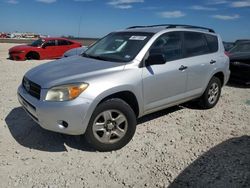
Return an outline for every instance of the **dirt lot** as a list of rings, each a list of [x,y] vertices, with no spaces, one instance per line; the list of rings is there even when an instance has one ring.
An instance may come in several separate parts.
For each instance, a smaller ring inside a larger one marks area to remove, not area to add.
[[[125,147],[118,151],[102,153],[93,151],[81,141],[79,136],[69,136],[46,131],[41,128],[29,118],[20,106],[17,100],[16,91],[24,73],[31,68],[48,61],[34,61],[16,62],[7,60],[7,49],[14,44],[0,44],[0,175],[0,187],[108,187],[209,187],[250,187],[250,89],[233,86],[223,87],[222,96],[217,106],[210,110],[200,110],[191,105],[181,105],[149,115],[139,120],[136,133],[132,141]]]

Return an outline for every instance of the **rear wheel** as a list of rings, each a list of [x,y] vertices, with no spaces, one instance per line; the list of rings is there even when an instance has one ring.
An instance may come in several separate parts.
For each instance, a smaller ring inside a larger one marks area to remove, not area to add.
[[[217,103],[219,100],[221,92],[221,83],[220,79],[216,77],[212,77],[212,78],[209,83],[205,91],[200,100],[201,107],[205,109],[209,109],[214,107]]]
[[[30,52],[26,55],[26,59],[29,60],[39,60],[40,59],[40,55],[36,52]]]
[[[91,118],[87,129],[85,133],[85,137],[87,141],[92,146],[99,151],[110,151],[119,149],[126,145],[132,138],[135,132],[136,128],[136,117],[133,110],[131,108],[126,102],[120,99],[110,99],[98,105],[93,114]]]

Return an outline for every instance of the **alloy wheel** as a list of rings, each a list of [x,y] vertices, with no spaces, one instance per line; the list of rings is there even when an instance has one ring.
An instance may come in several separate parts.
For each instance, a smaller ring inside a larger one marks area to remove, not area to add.
[[[208,101],[210,104],[214,104],[217,100],[219,95],[218,96],[219,92],[219,87],[217,83],[215,83],[211,84],[211,85],[208,92]]]
[[[93,131],[95,138],[101,142],[106,144],[115,143],[122,139],[126,133],[127,131],[128,126],[128,122],[126,116],[121,112],[117,110],[107,110],[102,112],[95,118],[93,126]]]

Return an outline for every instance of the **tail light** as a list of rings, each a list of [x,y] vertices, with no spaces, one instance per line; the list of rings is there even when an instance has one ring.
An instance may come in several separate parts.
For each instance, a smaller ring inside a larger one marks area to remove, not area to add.
[[[230,55],[230,53],[226,51],[225,50],[224,54],[229,57]]]

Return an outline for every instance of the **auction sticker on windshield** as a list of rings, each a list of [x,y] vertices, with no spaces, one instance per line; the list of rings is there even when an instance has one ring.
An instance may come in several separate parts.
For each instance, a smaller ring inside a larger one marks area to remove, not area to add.
[[[128,39],[131,40],[144,40],[148,37],[146,36],[132,36]]]

